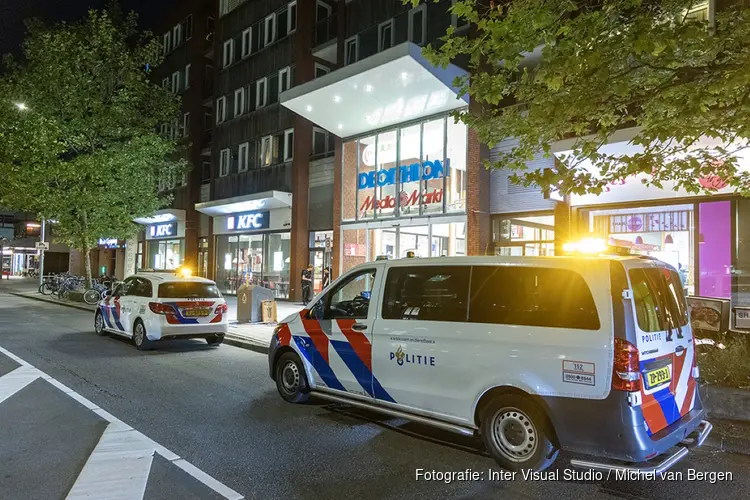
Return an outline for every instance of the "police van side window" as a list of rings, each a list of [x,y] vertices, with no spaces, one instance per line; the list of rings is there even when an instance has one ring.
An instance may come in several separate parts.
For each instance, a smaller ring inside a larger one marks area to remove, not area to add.
[[[386,278],[382,316],[386,319],[421,320],[455,322],[466,321],[470,266],[416,266],[414,267],[395,267],[390,269]]]
[[[547,268],[498,266],[473,266],[472,271],[469,322],[561,328],[596,330],[600,329],[600,322],[591,291],[582,276],[572,270]]]
[[[359,272],[349,277],[344,281],[340,283],[325,296],[320,303],[324,309],[320,312],[320,306],[316,305],[311,312],[311,317],[318,319],[329,319],[344,318],[363,319],[367,318],[372,291],[376,274],[376,269],[368,269]]]

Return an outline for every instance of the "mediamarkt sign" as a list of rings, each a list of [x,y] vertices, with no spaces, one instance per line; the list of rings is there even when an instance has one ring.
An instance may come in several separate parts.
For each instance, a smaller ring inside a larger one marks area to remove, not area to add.
[[[443,198],[443,189],[436,189],[431,192],[426,192],[420,196],[419,190],[415,190],[409,195],[405,192],[400,192],[400,207],[406,207],[418,205],[421,199],[423,204],[441,203]],[[376,202],[374,196],[370,195],[364,201],[360,208],[360,213],[378,208],[380,209],[395,208],[396,204],[396,197],[388,195]]]
[[[358,189],[374,188],[376,185],[382,187],[388,185],[394,185],[396,182],[396,173],[398,167],[401,184],[420,180],[420,163],[414,163],[414,164],[368,172],[360,173],[358,177]],[[422,168],[421,180],[430,180],[444,177],[450,168],[450,159],[445,160],[445,168],[440,160],[433,160],[426,161],[421,164]]]

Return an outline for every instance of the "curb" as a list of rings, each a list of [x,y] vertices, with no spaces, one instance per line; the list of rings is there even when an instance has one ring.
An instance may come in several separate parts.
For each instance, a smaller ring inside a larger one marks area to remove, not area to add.
[[[254,342],[242,337],[230,333],[226,333],[224,339],[224,344],[226,344],[245,349],[254,351],[263,354],[268,354],[269,350],[269,346]]]
[[[44,296],[28,295],[23,293],[15,292],[8,292],[12,295],[32,300],[35,300],[52,304],[79,309],[89,312],[94,312],[96,308],[90,308],[93,306],[88,306],[76,303],[59,301],[58,300],[45,298]]]

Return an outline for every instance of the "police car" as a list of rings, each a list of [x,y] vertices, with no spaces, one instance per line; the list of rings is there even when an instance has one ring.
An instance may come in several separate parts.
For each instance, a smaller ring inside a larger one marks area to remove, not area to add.
[[[172,339],[205,338],[209,345],[218,345],[222,343],[228,327],[227,317],[228,307],[214,281],[198,277],[192,277],[187,269],[181,269],[175,274],[165,273],[141,272],[127,278],[99,302],[95,315],[95,332],[99,335],[111,333],[131,338],[139,350],[150,349],[156,341]]]
[[[357,406],[468,435],[480,434],[489,453],[503,468],[544,470],[553,463],[561,449],[587,456],[571,460],[573,466],[602,471],[611,470],[639,474],[661,473],[685,456],[690,446],[701,445],[711,430],[699,397],[694,343],[679,275],[670,265],[646,257],[578,254],[556,257],[462,257],[374,261],[351,269],[315,298],[309,308],[285,319],[276,329],[269,351],[269,371],[283,400],[301,404],[312,394],[327,400]]]

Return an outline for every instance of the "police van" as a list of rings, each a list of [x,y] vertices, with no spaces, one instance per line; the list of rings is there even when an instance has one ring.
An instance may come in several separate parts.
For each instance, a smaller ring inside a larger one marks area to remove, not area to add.
[[[361,407],[468,435],[480,434],[489,453],[503,468],[544,470],[553,463],[561,449],[592,458],[571,460],[573,467],[651,474],[663,472],[686,455],[690,446],[700,446],[711,430],[699,397],[694,343],[680,279],[673,267],[648,257],[581,254],[557,257],[449,257],[376,261],[355,267],[327,287],[306,309],[285,319],[275,330],[269,354],[270,374],[284,400],[301,404],[313,394],[323,399]]]

